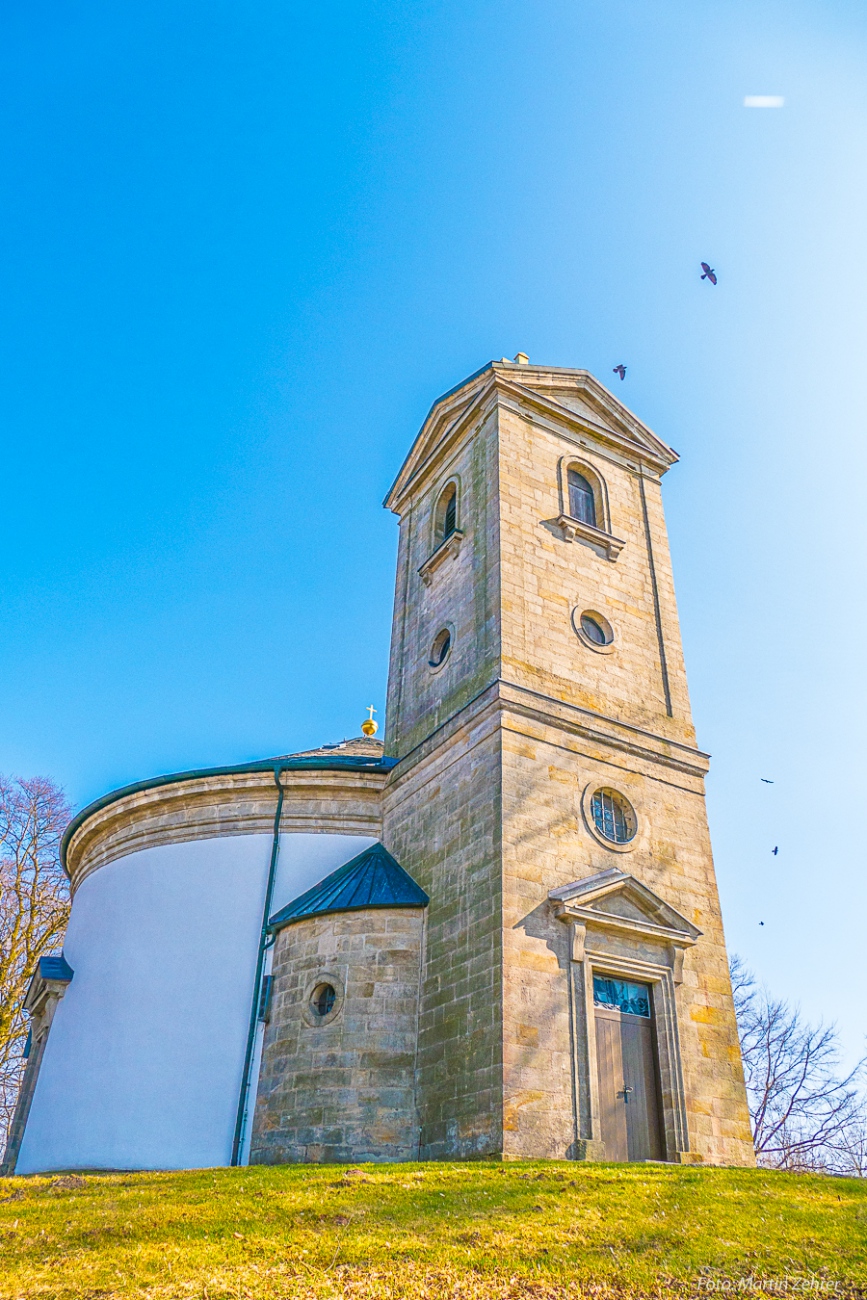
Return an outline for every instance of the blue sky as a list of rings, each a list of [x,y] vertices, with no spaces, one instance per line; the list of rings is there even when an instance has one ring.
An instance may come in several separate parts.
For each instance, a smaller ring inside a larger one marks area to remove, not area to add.
[[[0,15],[0,425],[3,444],[0,771],[55,776],[79,806],[114,786],[152,774],[285,752],[356,733],[368,702],[383,708],[397,524],[379,504],[432,400],[489,359],[525,350],[535,362],[589,367],[683,456],[666,481],[666,501],[698,740],[714,757],[708,797],[729,940],[775,989],[840,1022],[851,1057],[863,1042],[864,787],[867,770],[864,650],[867,337],[863,260],[867,212],[867,12],[860,0],[653,0],[298,4],[175,0],[142,6],[32,1]],[[749,94],[785,95],[782,110],[744,109]],[[697,279],[702,257],[720,272],[716,290]],[[620,360],[630,368],[622,386],[610,373]]]

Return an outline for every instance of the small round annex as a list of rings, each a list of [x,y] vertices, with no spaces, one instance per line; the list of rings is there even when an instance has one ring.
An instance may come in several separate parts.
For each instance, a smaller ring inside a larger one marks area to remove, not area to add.
[[[266,1156],[274,1144],[273,1107],[336,1035],[350,1037],[361,1052],[360,1023],[382,1005],[382,991],[357,1003],[359,987],[408,975],[407,999],[417,998],[420,920],[426,897],[379,844],[382,788],[391,766],[377,740],[360,738],[318,750],[237,767],[177,774],[124,788],[84,809],[67,830],[62,850],[74,897],[61,972],[49,968],[37,978],[44,1013],[35,1019],[31,1060],[41,1059],[53,1019],[50,1047],[31,1074],[29,1113],[20,1115],[17,1172],[70,1167],[162,1168],[218,1165],[248,1159],[255,1126],[257,1150]],[[330,980],[339,987],[339,1004],[314,1029],[304,1017],[306,1002],[293,1002],[300,984]],[[261,1060],[266,1028],[273,1028],[277,1052],[303,1024],[294,1052],[295,1073],[275,1089],[270,1046]],[[352,1128],[345,1107],[338,1102],[346,1157],[370,1142]],[[380,1077],[372,1077],[371,1098],[395,1086],[395,1072],[384,1057]],[[380,936],[391,951],[393,971],[377,970]],[[356,1128],[370,1129],[365,1096],[358,1096]],[[268,1086],[261,1118],[254,1127],[259,1076]],[[328,892],[336,868],[343,889]],[[344,1076],[348,1089],[358,1082],[350,1066]],[[285,934],[299,940],[290,954]],[[254,984],[260,1005],[250,1005]],[[52,1014],[62,996],[62,1016]]]

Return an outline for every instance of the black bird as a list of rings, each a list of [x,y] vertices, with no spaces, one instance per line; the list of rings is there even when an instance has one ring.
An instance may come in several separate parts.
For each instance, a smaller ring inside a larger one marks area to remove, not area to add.
[[[702,280],[707,279],[715,286],[717,283],[717,277],[715,272],[706,262],[702,261],[701,265],[703,273],[701,277]]]
[[[778,855],[779,849],[776,845],[772,851],[773,855]]]
[[[764,922],[762,921],[759,922],[760,926],[764,926]]]
[[[773,784],[774,782],[772,779],[762,778],[759,779],[764,783]]]
[[[624,364],[619,364],[613,368],[613,373],[617,373],[620,377],[621,381],[625,379],[625,376],[627,368]]]

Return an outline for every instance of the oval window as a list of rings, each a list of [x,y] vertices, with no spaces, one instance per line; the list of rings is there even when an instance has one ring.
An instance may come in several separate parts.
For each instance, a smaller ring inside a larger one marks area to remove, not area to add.
[[[597,610],[591,608],[582,610],[580,605],[572,610],[572,626],[580,641],[591,650],[609,654],[614,648],[615,632],[610,622]]]
[[[586,613],[581,615],[580,624],[582,630],[587,637],[596,644],[602,646],[609,642],[610,638],[599,621],[589,614]]]
[[[311,1007],[316,1016],[323,1018],[333,1010],[336,999],[336,991],[331,984],[324,983],[317,986],[312,993],[310,1000]]]
[[[611,789],[601,788],[592,795],[591,808],[594,825],[601,836],[615,844],[626,844],[634,838],[637,826],[634,810],[625,798]]]
[[[435,668],[441,666],[445,661],[450,651],[451,645],[451,634],[448,628],[444,628],[439,632],[434,640],[431,650],[429,662],[430,666]]]

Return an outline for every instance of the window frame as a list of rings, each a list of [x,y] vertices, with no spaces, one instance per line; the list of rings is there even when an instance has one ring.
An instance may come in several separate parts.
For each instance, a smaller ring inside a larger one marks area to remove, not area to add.
[[[607,485],[597,469],[585,459],[574,455],[566,455],[561,458],[558,467],[558,479],[560,514],[562,518],[573,520],[583,528],[591,529],[595,532],[611,535],[611,527]],[[590,525],[572,515],[568,477],[570,470],[580,475],[589,485],[593,493],[594,501],[595,525]]]
[[[611,785],[602,785],[593,791],[590,801],[591,815],[599,837],[608,843],[618,846],[623,846],[631,843],[637,832],[637,817],[629,800]],[[610,823],[614,833],[610,836],[604,828]],[[609,808],[604,804],[607,796]],[[619,832],[621,826],[623,831],[622,838]]]
[[[648,819],[644,813],[641,791],[630,782],[619,779],[617,785],[613,784],[609,773],[599,772],[595,778],[586,782],[580,796],[580,805],[584,824],[588,832],[599,845],[614,854],[630,853],[647,846],[649,830]],[[629,806],[635,821],[635,830],[631,839],[621,842],[611,840],[601,833],[596,825],[592,803],[594,794],[601,789],[610,790]]]
[[[458,475],[452,475],[442,485],[436,496],[432,517],[432,550],[436,551],[457,536],[462,536],[461,521],[461,487]],[[450,499],[454,501],[454,525],[449,533],[445,533],[445,524]],[[449,489],[454,489],[450,497]]]
[[[578,640],[584,647],[597,654],[607,655],[612,653],[616,650],[618,642],[618,629],[597,607],[580,604],[576,604],[572,611],[571,620],[573,630]],[[608,638],[605,642],[601,644],[593,640],[584,630],[581,620],[586,615],[599,625]]]
[[[448,621],[441,624],[429,646],[426,656],[426,664],[429,672],[433,675],[442,672],[451,661],[455,643],[455,629],[453,623]],[[449,640],[448,648],[442,659],[437,663],[433,662],[432,656],[436,643],[447,633]]]
[[[313,979],[309,980],[303,990],[300,1005],[300,1018],[303,1024],[312,1029],[324,1028],[334,1023],[342,1013],[345,999],[345,988],[343,978],[337,973],[328,969],[321,969]],[[315,992],[321,985],[329,985],[334,989],[335,999],[331,1009],[324,1015],[320,1015],[313,1009],[312,1000]]]
[[[462,527],[462,489],[460,475],[451,473],[432,496],[434,503],[430,511],[427,523],[420,533],[422,544],[426,532],[429,539],[426,559],[422,562],[417,571],[426,587],[432,582],[434,573],[447,558],[458,554],[464,535]],[[455,517],[455,527],[448,535],[444,535],[445,516],[448,508],[448,497],[450,487],[454,487]]]
[[[566,496],[571,517],[592,527],[598,527],[597,493],[592,482],[574,466],[566,466]],[[581,505],[580,511],[572,508],[576,504],[575,497],[582,499],[577,503]],[[589,503],[590,518],[586,518],[583,512]],[[589,502],[585,501],[589,496]]]

